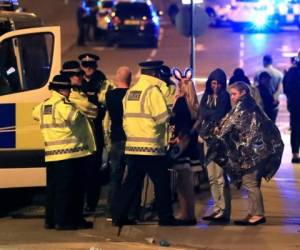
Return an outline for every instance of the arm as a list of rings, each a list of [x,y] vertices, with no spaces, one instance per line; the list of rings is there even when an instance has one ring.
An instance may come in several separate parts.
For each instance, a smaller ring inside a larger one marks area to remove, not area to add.
[[[149,107],[150,112],[153,119],[157,125],[160,124],[162,124],[168,121],[170,117],[166,103],[164,98],[161,92],[157,87],[153,87],[149,92],[149,94],[147,100],[147,104]]]
[[[72,91],[69,97],[69,100],[73,103],[75,104],[76,108],[80,110],[86,117],[90,119],[94,119],[96,118],[98,114],[98,110],[97,106],[90,102],[89,102],[87,97],[83,96],[84,95],[75,91]]]

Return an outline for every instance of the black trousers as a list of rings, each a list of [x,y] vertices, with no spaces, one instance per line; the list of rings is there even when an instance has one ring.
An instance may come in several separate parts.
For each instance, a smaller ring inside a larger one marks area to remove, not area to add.
[[[290,112],[290,121],[291,135],[291,139],[290,137],[291,143],[292,153],[299,153],[300,141],[300,112],[294,111],[295,112]]]
[[[148,174],[154,185],[155,197],[157,204],[158,213],[160,221],[169,220],[173,218],[173,213],[171,205],[171,196],[169,175],[165,161],[165,156],[154,156],[132,155],[126,155],[126,160],[128,169],[128,173],[125,181],[120,192],[115,196],[116,198],[113,205],[113,219],[123,219],[127,218],[129,209],[132,204],[136,199],[136,196],[141,194],[141,184],[144,180],[145,174]]]
[[[47,185],[46,190],[46,210],[45,223],[51,226],[57,225],[61,226],[76,225],[83,219],[83,196],[84,192],[83,177],[83,168],[86,163],[86,157],[72,159],[52,162],[46,162]]]
[[[104,141],[103,136],[103,129],[101,125],[100,125],[102,121],[101,119],[99,120],[94,121],[96,146],[97,146],[97,151],[92,155],[88,157],[88,162],[86,166],[85,167],[85,192],[86,206],[94,210],[97,206],[100,197],[101,185],[102,185],[101,180],[101,174],[100,170],[102,165],[102,157]]]
[[[100,196],[100,189],[101,191],[100,182],[100,171],[102,160],[100,160],[100,155],[96,153],[88,157],[87,163],[84,170],[85,172],[85,196],[86,206],[94,210],[97,206]],[[102,149],[101,151],[101,159],[102,157]],[[99,149],[98,152],[99,153]]]

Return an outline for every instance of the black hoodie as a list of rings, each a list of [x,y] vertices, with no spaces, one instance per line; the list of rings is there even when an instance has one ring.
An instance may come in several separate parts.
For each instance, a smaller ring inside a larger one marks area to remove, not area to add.
[[[221,69],[217,69],[211,72],[206,83],[206,88],[203,96],[200,103],[199,111],[200,119],[209,122],[216,124],[230,111],[231,107],[230,96],[226,89],[226,84],[227,80],[225,72]],[[216,80],[217,82],[221,84],[221,88],[218,94],[217,95],[216,103],[212,104],[208,102],[209,97],[213,94],[213,92],[211,88],[211,84],[212,80]]]

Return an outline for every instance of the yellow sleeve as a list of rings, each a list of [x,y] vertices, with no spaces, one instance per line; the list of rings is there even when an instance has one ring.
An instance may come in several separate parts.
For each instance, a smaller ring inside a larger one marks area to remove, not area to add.
[[[164,99],[163,95],[160,90],[156,87],[153,87],[149,92],[149,96],[148,96],[146,105],[148,106],[149,112],[153,118],[156,124],[161,124],[167,122],[169,118],[169,114],[165,99]]]
[[[76,108],[84,114],[87,118],[94,119],[96,118],[98,113],[98,109],[97,106],[88,101],[88,98],[82,94],[78,92],[74,91],[72,91],[69,97],[69,101],[75,104]]]
[[[110,135],[111,133],[110,128],[111,122],[110,117],[108,112],[106,110],[105,118],[104,116],[103,123],[104,139],[104,143],[107,150],[109,152],[111,148],[111,144]]]
[[[65,122],[69,122],[72,124],[74,124],[79,117],[83,116],[80,111],[76,108],[74,104],[70,102],[63,102],[58,105],[62,105],[64,106],[60,106],[58,110],[63,120],[67,121]]]
[[[106,92],[115,88],[115,87],[112,83],[107,80],[105,80],[102,85],[98,94],[98,101],[103,104],[106,104],[105,100]]]

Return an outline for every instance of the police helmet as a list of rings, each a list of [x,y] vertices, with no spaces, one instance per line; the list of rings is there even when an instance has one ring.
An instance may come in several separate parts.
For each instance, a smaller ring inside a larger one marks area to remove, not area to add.
[[[69,77],[66,76],[66,75],[60,74],[62,75],[56,75],[54,76],[52,81],[49,84],[49,90],[54,89],[52,90],[65,89],[71,89],[71,83]]]
[[[60,73],[63,74],[64,74],[69,77],[76,76],[74,75],[82,76],[84,73],[80,66],[80,63],[77,61],[66,61],[63,65],[62,69]]]

